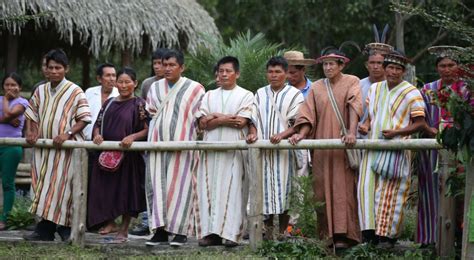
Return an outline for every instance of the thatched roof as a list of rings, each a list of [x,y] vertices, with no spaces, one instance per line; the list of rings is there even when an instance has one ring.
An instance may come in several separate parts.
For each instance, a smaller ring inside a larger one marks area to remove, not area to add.
[[[9,0],[0,2],[0,18],[11,17],[21,17],[27,15],[40,15],[34,19],[35,28],[39,30],[53,27],[61,37],[72,45],[76,34],[83,45],[87,46],[93,55],[98,57],[99,53],[109,51],[111,47],[117,47],[121,50],[128,49],[135,53],[141,52],[146,38],[153,47],[159,44],[166,46],[181,45],[184,41],[187,46],[181,46],[193,52],[200,44],[206,44],[204,37],[220,38],[219,32],[212,17],[194,0],[138,0],[134,1],[126,0]],[[2,19],[0,24],[10,32],[14,34],[21,34],[23,29],[29,21],[24,21],[20,19]]]

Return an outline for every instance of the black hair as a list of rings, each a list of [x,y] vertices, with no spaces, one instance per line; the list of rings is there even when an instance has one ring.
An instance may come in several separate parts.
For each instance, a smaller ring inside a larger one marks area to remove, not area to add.
[[[184,56],[182,52],[174,49],[168,51],[163,55],[162,60],[167,60],[171,58],[175,58],[178,64],[181,66],[184,64]]]
[[[66,67],[69,65],[69,61],[67,56],[63,50],[59,49],[53,49],[46,54],[46,60],[48,65],[50,63],[48,62],[52,60]]]
[[[111,67],[109,68],[114,68],[115,70],[115,66],[113,64],[109,63],[105,62],[107,63],[103,63],[97,66],[96,71],[96,76],[102,77],[104,73],[104,68]]]
[[[239,72],[240,70],[240,66],[239,61],[236,57],[230,56],[226,56],[222,58],[217,62],[217,70],[219,70],[220,65],[227,64],[227,63],[231,63],[233,67],[235,72]]]
[[[456,58],[449,57],[443,56],[445,57],[438,57],[435,62],[435,67],[437,67],[440,62],[445,59],[449,59],[453,61],[457,64],[459,64],[458,60],[454,59]]]
[[[266,68],[267,69],[271,66],[280,66],[283,68],[285,72],[288,70],[288,63],[286,59],[281,56],[275,56],[271,58],[267,61]]]
[[[20,75],[15,72],[12,72],[5,75],[2,80],[2,89],[4,86],[5,82],[8,78],[12,78],[20,87],[21,89],[22,85],[22,79]]]
[[[168,49],[164,48],[157,48],[152,54],[152,61],[158,59],[162,59],[166,53],[167,51],[168,53]]]
[[[137,79],[136,73],[134,69],[130,67],[123,67],[123,68],[119,70],[117,74],[117,79],[120,75],[125,74],[126,74],[134,81],[138,80]]]
[[[218,65],[217,64],[213,66],[213,72],[215,76],[218,72]]]

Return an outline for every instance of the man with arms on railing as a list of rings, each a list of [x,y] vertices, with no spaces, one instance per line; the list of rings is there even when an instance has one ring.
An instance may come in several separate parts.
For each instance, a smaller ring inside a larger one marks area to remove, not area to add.
[[[326,77],[313,83],[309,94],[299,111],[295,126],[298,132],[291,137],[289,141],[294,144],[305,138],[312,139],[334,139],[339,138],[348,146],[355,144],[356,140],[357,123],[362,113],[362,105],[360,92],[359,79],[352,75],[343,74],[342,71],[349,60],[344,53],[337,49],[326,48],[317,61],[323,64],[323,70]],[[320,239],[325,239],[337,249],[343,249],[356,244],[360,241],[360,230],[357,215],[356,184],[356,172],[351,169],[344,150],[314,150],[312,163],[313,167],[313,189],[317,201],[325,204],[317,213]]]
[[[254,105],[252,119],[252,125],[249,130],[248,142],[254,142],[257,138],[263,140],[269,140],[275,144],[279,143],[281,140],[286,139],[294,133],[293,125],[299,106],[303,103],[304,98],[299,89],[287,84],[286,83],[286,75],[288,68],[288,62],[282,57],[273,57],[267,62],[266,69],[266,74],[269,85],[263,87],[257,90],[254,100]],[[288,216],[290,192],[292,177],[295,176],[297,168],[297,159],[293,150],[262,150],[263,188],[264,199],[263,202],[263,212],[268,218],[264,222],[266,230],[266,239],[272,238],[273,228],[273,218],[279,216],[279,238],[284,238],[280,235],[284,234],[289,222],[290,216]]]
[[[166,152],[154,151],[148,154],[148,159],[146,185],[149,222],[150,226],[155,232],[154,236],[145,244],[152,246],[168,243],[168,234],[174,234],[174,238],[169,244],[173,246],[180,246],[187,242],[187,236],[194,233],[194,218],[192,182],[192,174],[191,170],[199,153],[192,151]],[[202,85],[185,77],[180,76],[184,70],[184,56],[180,51],[170,50],[163,55],[162,64],[166,77],[154,83],[147,94],[147,109],[152,117],[149,128],[148,142],[171,141],[191,141],[196,140],[197,130],[197,120],[196,116],[199,110],[200,103],[205,91]]]
[[[201,152],[198,168],[195,178],[197,180],[196,189],[197,206],[196,211],[196,228],[200,246],[206,246],[221,245],[224,238],[224,245],[229,247],[238,245],[243,236],[246,200],[244,202],[244,179],[246,152],[239,150],[220,152],[206,151]],[[236,57],[226,56],[217,62],[218,69],[217,73],[221,87],[209,91],[204,95],[199,112],[199,128],[205,131],[203,141],[230,141],[245,140],[248,131],[247,127],[252,114],[253,94],[249,91],[237,85],[237,80],[240,75],[239,61]]]
[[[369,90],[366,102],[369,115],[366,121],[359,128],[359,132],[369,135],[369,139],[409,139],[411,134],[425,129],[425,108],[422,96],[419,90],[403,79],[408,59],[398,52],[394,51],[384,56],[384,68],[386,80],[372,85]],[[370,150],[364,154],[359,173],[366,176],[375,175],[375,195],[373,205],[375,213],[375,233],[370,242],[377,244],[382,248],[393,247],[400,233],[411,183],[411,158],[410,151],[398,150]],[[370,193],[363,196],[370,197]]]
[[[33,200],[30,211],[43,219],[37,224],[35,232],[23,237],[27,240],[34,240],[53,241],[56,230],[64,241],[69,239],[72,213],[72,184],[73,174],[82,174],[73,168],[73,161],[79,158],[72,158],[73,149],[60,149],[63,142],[68,140],[84,141],[82,130],[91,120],[89,107],[84,93],[80,87],[66,79],[65,76],[69,69],[67,55],[61,50],[56,49],[51,51],[46,55],[48,74],[50,81],[38,87],[31,98],[30,103],[25,113],[26,119],[26,141],[30,144],[35,144],[38,138],[53,139],[53,143],[56,149],[34,148],[32,167],[32,184]]]

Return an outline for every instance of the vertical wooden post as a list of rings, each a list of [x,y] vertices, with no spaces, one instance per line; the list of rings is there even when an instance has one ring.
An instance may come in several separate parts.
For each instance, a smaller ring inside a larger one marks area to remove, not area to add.
[[[6,73],[15,72],[18,70],[18,40],[19,36],[17,35],[13,35],[12,33],[8,33],[7,40],[6,62],[5,70]]]
[[[260,149],[256,148],[248,148],[249,154],[248,153],[249,162],[249,168],[248,173],[250,178],[249,183],[249,198],[250,204],[248,220],[249,226],[250,224],[249,233],[250,245],[252,250],[256,251],[260,245],[262,241],[263,213],[263,188],[262,181],[263,176],[261,160],[261,153]]]
[[[469,242],[469,230],[471,224],[469,218],[470,207],[473,194],[474,180],[474,160],[472,157],[467,165],[466,172],[465,192],[464,211],[463,229],[462,246],[462,252],[461,259],[474,259],[474,243]]]
[[[82,247],[84,247],[85,237],[86,222],[87,200],[87,195],[88,157],[86,149],[81,149],[75,148],[73,154],[73,161],[77,172],[74,173],[73,182],[73,210],[72,223],[71,238],[72,244]]]
[[[456,222],[455,213],[455,201],[453,197],[446,197],[446,181],[449,176],[449,169],[455,164],[453,155],[448,150],[439,150],[439,176],[440,188],[439,203],[438,207],[439,211],[437,226],[438,233],[437,235],[436,250],[439,257],[450,257],[454,255],[455,229]]]

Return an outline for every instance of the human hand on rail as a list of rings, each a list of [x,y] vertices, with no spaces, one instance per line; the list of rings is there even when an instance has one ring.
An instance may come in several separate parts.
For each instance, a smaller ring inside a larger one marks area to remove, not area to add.
[[[369,130],[369,126],[365,124],[359,124],[358,127],[358,132],[363,135],[367,135]]]
[[[257,138],[258,139],[257,135],[253,133],[250,133],[247,135],[246,142],[249,144],[256,142]]]
[[[283,139],[283,135],[280,133],[278,134],[272,135],[270,138],[270,142],[273,144],[277,144]]]
[[[386,130],[382,130],[382,134],[385,138],[390,139],[391,139],[399,134],[397,132],[396,130],[388,129],[384,129]]]
[[[93,143],[99,145],[104,141],[103,137],[99,134],[97,135],[93,138]]]
[[[303,139],[304,139],[304,135],[303,135],[299,133],[297,133],[293,134],[289,139],[289,142],[293,145],[295,145],[300,141]]]
[[[70,136],[68,135],[70,134],[64,133],[63,134],[57,135],[57,136],[53,138],[53,146],[55,146],[57,148],[61,147],[61,146],[64,142],[64,141],[68,140]]]
[[[433,127],[429,127],[425,130],[425,134],[426,133],[428,137],[433,138],[438,134],[438,129]]]
[[[350,133],[346,134],[348,135],[343,136],[341,140],[346,146],[350,147],[354,146],[354,145],[356,142],[356,138],[354,134]]]
[[[121,146],[125,148],[129,148],[132,144],[134,140],[135,139],[131,136],[125,136],[127,137],[123,138],[120,144],[120,146]]]
[[[34,132],[30,131],[27,131],[26,134],[26,141],[27,143],[32,145],[36,143],[38,138],[38,134]]]

